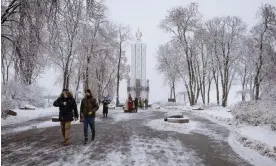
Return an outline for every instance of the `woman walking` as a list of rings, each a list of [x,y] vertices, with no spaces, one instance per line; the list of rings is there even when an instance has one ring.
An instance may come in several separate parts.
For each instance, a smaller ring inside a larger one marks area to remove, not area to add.
[[[71,121],[73,121],[75,117],[75,120],[79,119],[78,118],[78,114],[77,105],[74,98],[72,97],[72,93],[67,89],[63,89],[63,91],[61,95],[53,104],[55,107],[59,107],[59,119],[61,127],[62,133],[64,140],[64,146],[70,145],[69,144],[70,135]]]

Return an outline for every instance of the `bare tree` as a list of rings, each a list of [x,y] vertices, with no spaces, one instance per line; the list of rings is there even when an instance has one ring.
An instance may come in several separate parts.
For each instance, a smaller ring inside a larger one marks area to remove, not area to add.
[[[62,88],[69,88],[70,76],[71,75],[76,54],[76,50],[78,39],[78,33],[81,16],[82,2],[81,0],[74,0],[72,1],[66,1],[64,4],[64,8],[60,10],[59,14],[57,19],[59,19],[59,23],[54,25],[56,25],[54,33],[50,44],[52,49],[51,48],[51,53],[53,57],[53,61],[55,65],[61,69],[63,74],[63,79]]]
[[[255,47],[258,48],[257,51],[257,57],[253,60],[255,60],[255,64],[254,85],[254,91],[255,95],[254,96],[255,100],[259,100],[260,94],[260,85],[264,78],[266,73],[263,71],[264,63],[264,57],[266,53],[267,47],[269,47],[270,43],[268,42],[272,41],[270,39],[272,34],[271,30],[276,28],[275,27],[275,16],[276,10],[273,6],[266,4],[260,8],[260,14],[261,18],[259,23],[252,29],[252,35],[255,36]]]
[[[236,61],[238,57],[238,55],[237,51],[240,46],[240,44],[242,40],[242,35],[245,31],[246,30],[246,26],[240,18],[227,16],[228,17],[215,18],[209,23],[208,30],[211,34],[215,35],[216,44],[217,48],[215,51],[217,51],[215,54],[215,58],[217,62],[218,66],[221,83],[222,89],[222,106],[226,107],[228,98],[228,94],[231,87],[235,72],[235,70],[233,66]]]
[[[117,71],[117,78],[116,95],[116,106],[120,105],[119,104],[119,87],[121,78],[120,77],[121,62],[123,54],[123,45],[124,45],[126,41],[130,39],[130,29],[127,27],[123,27],[121,24],[118,29],[118,35],[119,33],[118,37],[117,44],[119,48],[118,64]]]
[[[180,56],[175,47],[175,43],[171,42],[164,45],[160,45],[157,54],[157,70],[165,76],[166,84],[168,84],[170,88],[170,99],[174,99],[174,102],[176,102],[176,96],[175,89],[175,85],[178,80],[178,78],[180,74],[180,67],[179,58]]]
[[[201,16],[198,10],[198,5],[193,3],[186,8],[180,6],[172,9],[169,11],[169,15],[163,20],[161,21],[160,28],[174,35],[173,38],[178,41],[183,49],[184,54],[186,61],[188,74],[187,72],[187,79],[184,79],[185,85],[187,90],[190,103],[190,105],[194,105],[196,102],[196,96],[197,98],[196,90],[198,85],[196,81],[194,62],[195,64],[195,47],[193,37],[193,32],[195,32],[197,28],[198,28],[201,21]]]

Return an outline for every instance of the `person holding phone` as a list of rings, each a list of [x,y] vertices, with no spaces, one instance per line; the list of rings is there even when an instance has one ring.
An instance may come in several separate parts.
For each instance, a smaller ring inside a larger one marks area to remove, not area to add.
[[[61,127],[62,133],[64,140],[64,146],[70,145],[69,144],[71,123],[71,121],[76,120],[78,120],[78,114],[77,105],[75,100],[73,97],[72,93],[67,89],[63,89],[62,93],[60,96],[53,104],[55,107],[59,107],[59,119]]]
[[[84,143],[86,144],[88,141],[88,126],[89,124],[92,134],[91,140],[92,142],[95,138],[95,120],[96,112],[99,108],[98,104],[95,98],[93,98],[90,88],[85,91],[85,98],[83,98],[81,103],[80,110],[80,121],[83,122],[84,128],[84,135],[85,139]]]

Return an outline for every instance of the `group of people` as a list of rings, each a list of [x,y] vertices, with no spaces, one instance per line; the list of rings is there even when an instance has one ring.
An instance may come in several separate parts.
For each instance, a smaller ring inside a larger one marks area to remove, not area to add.
[[[133,110],[135,110],[136,113],[138,110],[138,108],[143,109],[147,109],[148,107],[148,102],[147,98],[143,99],[144,98],[139,97],[139,99],[136,97],[133,101],[131,94],[129,94],[129,96],[125,104],[125,109],[129,111],[130,113]]]
[[[64,146],[70,145],[69,144],[69,143],[71,123],[74,119],[76,122],[80,116],[80,123],[81,122],[83,122],[84,140],[85,145],[88,141],[88,126],[90,127],[92,135],[91,140],[92,142],[95,138],[95,120],[96,112],[99,108],[99,106],[97,100],[93,97],[90,89],[85,90],[85,97],[82,99],[80,109],[80,115],[79,117],[77,105],[75,100],[73,97],[72,93],[67,89],[63,89],[62,93],[60,96],[53,104],[55,107],[59,107],[59,119],[64,140]],[[102,102],[103,106],[103,117],[107,119],[109,100],[105,97]]]

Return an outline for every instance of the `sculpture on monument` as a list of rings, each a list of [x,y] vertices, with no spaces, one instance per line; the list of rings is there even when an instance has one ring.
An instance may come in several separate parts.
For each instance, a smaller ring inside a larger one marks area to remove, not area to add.
[[[136,42],[131,45],[131,72],[130,79],[128,79],[127,86],[127,91],[129,95],[130,93],[132,97],[137,98],[149,99],[149,81],[146,77],[146,44],[141,41],[142,33],[138,30],[136,33],[136,38],[137,38]]]

